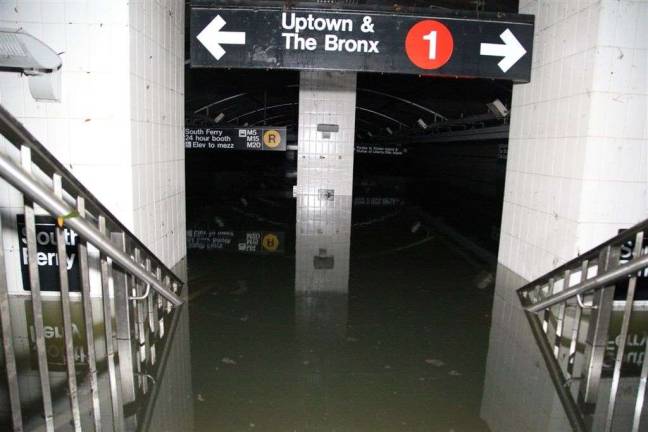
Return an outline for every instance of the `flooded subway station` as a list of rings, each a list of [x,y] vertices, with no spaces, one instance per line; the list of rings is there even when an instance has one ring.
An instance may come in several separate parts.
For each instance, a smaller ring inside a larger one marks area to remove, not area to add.
[[[0,321],[2,333],[0,388],[0,431],[255,431],[300,432],[410,431],[471,432],[648,431],[645,402],[648,371],[647,199],[648,171],[648,51],[641,24],[648,21],[648,1],[591,1],[439,0],[434,2],[221,0],[29,3],[0,0],[0,209]]]

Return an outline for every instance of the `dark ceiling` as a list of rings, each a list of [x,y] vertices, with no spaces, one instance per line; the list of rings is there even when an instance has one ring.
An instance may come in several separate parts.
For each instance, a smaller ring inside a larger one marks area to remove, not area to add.
[[[486,104],[499,98],[506,106],[510,106],[511,85],[508,81],[445,78],[417,76],[360,73],[358,77],[357,109],[356,116],[357,137],[384,136],[386,131],[397,136],[427,133],[432,133],[437,130],[433,125],[448,125],[462,129],[483,125],[487,121],[501,121],[491,117]],[[265,125],[286,126],[294,132],[297,128],[299,72],[256,70],[192,69],[188,67],[186,79],[186,115],[188,124],[198,125],[241,126]],[[406,0],[398,3],[404,6],[473,9],[510,12],[517,10],[517,1],[507,0],[444,0],[430,1]],[[341,0],[337,3],[352,3],[370,8],[373,4],[384,6],[395,3],[373,0]],[[424,131],[421,127],[419,119],[430,127]],[[193,3],[202,5],[215,2],[194,1]],[[328,5],[332,1],[321,0]]]

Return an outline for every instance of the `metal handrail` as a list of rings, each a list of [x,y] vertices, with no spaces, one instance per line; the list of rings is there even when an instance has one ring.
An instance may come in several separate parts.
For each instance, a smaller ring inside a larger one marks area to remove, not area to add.
[[[157,292],[177,307],[184,303],[177,295],[166,288],[156,279],[154,275],[135,263],[127,254],[120,250],[112,243],[93,225],[83,218],[78,217],[67,219],[65,223],[76,232],[80,237],[89,242],[123,268],[151,286]],[[66,215],[74,210],[64,202],[56,197],[51,191],[28,175],[25,171],[6,156],[0,156],[0,176],[51,214],[56,215]]]
[[[639,258],[617,267],[611,270],[584,281],[534,304],[524,307],[527,311],[536,313],[565,301],[571,298],[589,291],[593,291],[608,286],[641,270],[648,267],[648,255],[644,255]]]
[[[563,407],[574,430],[582,430],[585,423],[591,428],[594,418],[599,416],[606,421],[604,431],[610,431],[619,420],[616,414],[623,408],[617,403],[631,319],[636,303],[635,295],[639,288],[638,279],[646,276],[644,270],[648,268],[648,256],[645,240],[648,236],[648,220],[645,220],[517,290],[518,296]],[[645,388],[648,381],[648,343],[644,349],[644,359],[637,385],[631,431],[639,432],[644,411]],[[611,368],[609,364],[605,365],[610,337],[614,338],[616,350],[609,390],[603,393],[604,367]],[[612,317],[617,288],[625,293],[621,323],[618,336],[612,330]],[[579,381],[578,388],[566,389],[565,383]],[[592,296],[591,304],[585,304],[582,297],[586,294]],[[580,277],[573,281],[571,276],[579,273]],[[625,376],[626,382],[635,376]],[[568,314],[568,308],[574,312]]]
[[[100,430],[106,414],[100,401],[105,398],[110,399],[110,414],[114,431],[123,432],[138,422],[140,414],[125,410],[149,395],[150,381],[142,378],[154,372],[157,378],[161,372],[156,362],[156,347],[171,347],[167,324],[182,311],[183,281],[172,271],[113,215],[41,144],[5,109],[0,105],[0,134],[19,150],[17,155],[10,147],[6,154],[0,154],[0,178],[13,187],[23,200],[27,277],[22,277],[30,295],[42,408],[42,423],[46,432],[54,432],[58,426],[70,420],[76,432],[85,430],[82,410],[87,410],[78,390],[83,382],[78,380],[70,288],[70,276],[66,270],[67,254],[65,234],[68,229],[77,236],[78,271],[85,336],[83,348],[87,353],[87,368],[85,375],[90,388],[89,410],[95,430]],[[58,274],[58,286],[67,380],[68,411],[56,409],[55,402],[60,396],[52,393],[45,328],[38,257],[36,206],[56,220],[55,234]],[[14,333],[10,310],[9,284],[0,247],[0,325],[3,348],[0,355],[5,360],[13,429],[17,432],[23,430],[23,408],[20,396],[20,380],[25,379],[16,366],[16,349],[13,344]],[[95,338],[93,307],[90,289],[100,288],[103,325],[102,342]],[[103,353],[108,379],[104,387],[98,378],[98,353]],[[100,279],[91,284],[90,271],[96,271]],[[89,246],[98,261],[89,262]],[[0,244],[4,242],[0,228]],[[96,349],[103,344],[103,352]]]
[[[583,261],[596,262],[599,252],[608,247],[617,247],[634,238],[639,232],[648,231],[648,218],[625,230],[608,240],[583,253],[518,289],[517,291],[524,308],[529,311],[536,312],[561,302],[578,294],[599,289],[618,281],[643,268],[648,267],[648,263],[644,262],[646,258],[641,258],[643,264],[637,264],[638,268],[630,265],[636,262],[636,258],[614,269],[614,272],[602,272],[592,279],[584,280],[563,292],[557,293],[541,301],[544,307],[539,307],[540,303],[530,303],[528,298],[523,295],[532,291],[537,287],[553,278],[559,280],[566,270],[575,270]],[[560,296],[560,300],[550,301],[555,296]]]
[[[180,291],[183,284],[182,280],[175,274],[125,226],[121,223],[117,217],[109,210],[62,164],[8,111],[0,104],[0,134],[19,150],[23,146],[30,149],[32,162],[42,171],[44,175],[50,178],[55,174],[61,177],[63,189],[74,197],[84,198],[87,215],[96,218],[100,215],[105,218],[107,231],[123,232],[128,243],[129,249],[139,249],[152,260],[152,264],[161,268],[168,274],[172,276]],[[75,204],[74,200],[64,196],[64,200],[72,208]]]
[[[83,198],[86,210],[86,216],[104,217],[108,230],[123,232],[131,247],[140,249],[159,267],[167,274],[171,275],[175,284],[180,288],[184,283],[169,269],[89,191],[16,119],[0,104],[0,134],[19,149],[24,146],[30,149],[33,163],[48,177],[56,175],[60,176],[64,190],[74,196]],[[175,294],[162,285],[155,276],[138,265],[126,254],[109,241],[98,229],[83,218],[69,218],[65,223],[83,238],[91,243],[125,269],[149,285],[175,306],[180,306],[184,302]],[[2,176],[15,187],[53,215],[67,215],[74,209],[74,204],[58,198],[47,188],[35,180],[8,157],[3,156],[0,161]]]

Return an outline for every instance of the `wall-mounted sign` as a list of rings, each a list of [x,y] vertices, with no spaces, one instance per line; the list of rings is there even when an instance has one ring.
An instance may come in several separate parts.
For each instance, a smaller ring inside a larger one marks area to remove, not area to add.
[[[635,300],[648,300],[648,269],[645,269],[638,272],[637,275],[635,293]],[[635,239],[630,239],[620,246],[620,251],[619,264],[621,265],[626,263],[633,259],[633,255],[635,247]],[[615,284],[615,299],[620,300],[625,300],[628,292],[629,278],[620,281]],[[642,248],[644,254],[648,252],[648,238],[644,238]],[[620,228],[619,233],[623,232],[625,230]]]
[[[56,235],[55,231],[56,223],[55,219],[49,216],[38,215],[35,219],[36,225],[36,232],[37,252],[36,261],[39,267],[40,287],[41,291],[60,291],[60,287],[58,270],[59,258],[57,252]],[[68,271],[69,291],[74,292],[80,291],[80,276],[78,260],[78,237],[76,233],[68,228],[64,228],[64,238],[66,245],[66,260],[64,264]],[[24,291],[30,291],[30,286],[28,264],[29,260],[24,215],[17,215],[17,227],[19,235],[20,249],[20,259]]]
[[[362,196],[354,195],[353,200],[353,207],[396,207],[403,206],[405,203],[401,198],[397,197],[370,196]]]
[[[445,76],[496,78],[528,83],[530,78],[534,25],[534,17],[529,15],[499,14],[481,14],[414,15],[382,12],[336,11],[312,9],[248,8],[194,8],[191,13],[191,67],[333,70],[417,74]]]
[[[641,373],[641,369],[644,361],[646,343],[648,340],[648,311],[644,308],[638,308],[632,311],[632,317],[629,326],[623,359],[622,370],[622,376],[628,376],[639,377]],[[620,340],[621,327],[623,316],[623,309],[615,307],[612,313],[605,355],[603,365],[603,375],[607,377],[612,376],[616,357]]]
[[[258,254],[263,255],[284,253],[284,249],[285,237],[283,232],[251,231],[216,230],[206,229],[194,229],[192,230],[187,230],[187,248],[191,250],[224,251],[252,254]]]
[[[402,147],[381,145],[373,145],[355,144],[355,154],[367,154],[382,155],[401,156],[408,151]]]
[[[194,127],[185,129],[185,148],[195,150],[210,150],[214,151],[223,150],[273,151],[286,151],[286,127],[260,127],[238,128]]]
[[[60,300],[52,301],[44,300],[42,303],[44,331],[47,361],[50,371],[66,371],[64,328]],[[83,318],[83,304],[79,301],[73,301],[70,305],[75,364],[77,368],[85,368],[88,364],[87,341]],[[38,370],[38,359],[32,305],[30,300],[24,302],[24,312],[27,319],[27,326],[30,355],[30,365],[33,370]],[[95,334],[100,333],[100,329],[95,328]]]

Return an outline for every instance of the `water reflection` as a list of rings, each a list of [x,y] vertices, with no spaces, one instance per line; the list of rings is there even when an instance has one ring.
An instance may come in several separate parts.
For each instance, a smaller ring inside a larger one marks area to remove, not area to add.
[[[481,411],[481,416],[495,432],[516,432],[520,431],[537,432],[568,432],[572,430],[558,398],[540,353],[518,300],[515,290],[528,283],[524,279],[502,266],[498,266],[497,271],[487,362]]]
[[[169,335],[173,342],[170,348],[160,347],[159,361],[162,372],[153,389],[145,394],[136,389],[137,400],[126,404],[125,419],[127,430],[142,430],[180,432],[193,431],[193,413],[189,351],[189,326],[187,308],[181,308],[168,329]],[[39,374],[32,303],[30,296],[12,296],[9,301],[24,427],[24,431],[41,431],[45,428],[42,412],[42,393]],[[58,432],[74,431],[68,394],[67,373],[64,344],[64,330],[61,306],[58,296],[50,294],[43,297],[42,305],[47,364],[49,372],[55,427]],[[70,309],[74,350],[74,359],[77,377],[82,430],[93,430],[92,401],[88,365],[88,339],[85,328],[82,302],[79,294],[72,294]],[[108,374],[102,302],[100,298],[91,298],[93,321],[94,345],[96,354],[100,409],[104,430],[113,430],[110,385]],[[6,387],[6,375],[1,373],[0,381],[0,430],[10,430],[10,407]],[[137,379],[127,382],[122,379],[120,386],[137,385]],[[0,369],[4,369],[3,355],[0,351]]]
[[[351,213],[351,196],[337,196],[331,200],[313,196],[302,195],[297,198],[295,257],[295,315],[297,336],[309,363],[317,357],[307,355],[316,348],[325,350],[327,346],[343,340],[346,336],[348,308],[348,287],[350,259]]]
[[[192,367],[197,431],[240,431],[253,429],[267,431],[488,431],[480,415],[492,296],[484,277],[489,269],[465,257],[455,246],[440,236],[420,209],[403,205],[396,207],[353,206],[351,197],[298,197],[295,220],[286,219],[284,254],[231,253],[232,249],[191,251],[190,260]],[[247,213],[262,214],[261,205],[248,197]],[[255,217],[248,228],[258,231],[270,230]],[[226,210],[215,214],[225,221]],[[294,206],[296,201],[286,200],[284,206]],[[246,228],[239,218],[239,229]]]
[[[536,432],[571,431],[571,427],[548,372],[536,341],[514,291],[526,284],[525,280],[500,265],[497,274],[484,393],[481,414],[493,431],[510,432],[522,430]],[[571,339],[563,338],[557,363],[564,377],[566,369],[573,367],[573,379],[568,381],[564,387],[574,402],[574,415],[581,418],[587,430],[598,431],[606,430],[613,372],[620,336],[625,301],[616,301],[611,314],[602,361],[601,380],[593,403],[583,404],[580,394],[580,387],[587,372],[583,362],[587,336],[593,323],[590,319],[592,309],[585,309],[581,318],[576,318],[576,304],[566,307],[563,326],[563,334],[571,338],[576,333],[578,343],[574,345],[577,354],[568,357]],[[635,302],[629,325],[628,338],[621,364],[619,385],[611,430],[620,432],[631,430],[641,371],[644,361],[648,328],[648,306],[645,301]],[[539,337],[545,339],[550,352],[556,348],[547,343],[554,343],[552,330],[555,320],[552,316],[547,337],[543,331],[539,331]],[[643,407],[642,420],[647,421],[648,407]],[[573,334],[575,322],[579,325],[577,332]],[[640,430],[647,429],[642,424]]]

